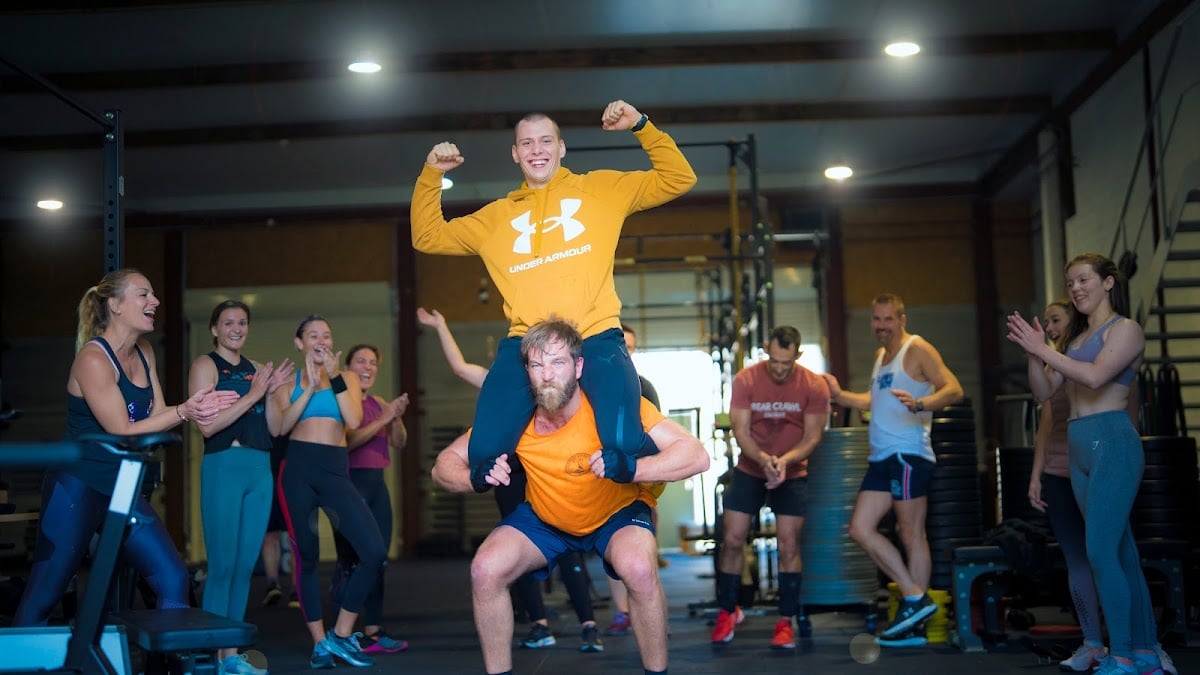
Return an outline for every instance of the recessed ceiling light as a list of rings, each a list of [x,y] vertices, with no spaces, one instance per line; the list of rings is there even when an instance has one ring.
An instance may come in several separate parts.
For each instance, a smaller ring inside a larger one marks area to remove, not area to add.
[[[59,210],[63,208],[64,204],[61,200],[53,199],[46,199],[40,200],[36,203],[37,207],[44,210]]]
[[[373,61],[361,61],[350,63],[347,67],[351,72],[368,74],[380,72],[382,70],[382,66],[378,63]]]
[[[921,48],[917,43],[909,41],[892,42],[886,46],[884,50],[886,54],[893,57],[902,58],[913,56],[920,52]]]
[[[825,177],[832,180],[841,181],[845,180],[853,175],[853,171],[850,167],[842,165],[828,167],[824,172]]]
[[[442,176],[441,189],[444,190],[448,190],[453,187],[454,183],[448,176]]]

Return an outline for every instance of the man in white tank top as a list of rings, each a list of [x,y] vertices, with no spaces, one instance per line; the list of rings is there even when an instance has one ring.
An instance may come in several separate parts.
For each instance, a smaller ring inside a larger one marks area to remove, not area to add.
[[[919,336],[907,333],[903,300],[893,294],[882,294],[873,301],[871,327],[881,346],[877,352],[869,390],[862,393],[843,391],[836,378],[826,374],[832,403],[871,412],[869,435],[871,450],[868,470],[860,489],[850,525],[850,536],[868,553],[884,573],[895,582],[904,597],[893,622],[880,633],[883,640],[899,640],[936,611],[936,606],[927,593],[931,572],[931,556],[925,532],[928,487],[936,460],[930,441],[931,412],[962,401],[963,389],[954,374],[947,367],[936,348]],[[895,511],[898,531],[907,553],[907,565],[897,548],[877,530],[880,522],[890,509]]]

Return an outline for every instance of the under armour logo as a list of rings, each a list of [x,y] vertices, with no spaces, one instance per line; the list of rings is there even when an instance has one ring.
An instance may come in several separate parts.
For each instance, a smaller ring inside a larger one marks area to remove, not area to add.
[[[564,242],[568,242],[582,234],[586,229],[582,222],[573,218],[583,204],[580,199],[560,199],[560,210],[562,215],[548,217],[539,223],[530,223],[531,212],[527,211],[516,218],[510,221],[513,228],[520,233],[514,241],[513,253],[528,254],[532,251],[531,240],[539,225],[548,224],[540,231],[544,234],[562,226]]]

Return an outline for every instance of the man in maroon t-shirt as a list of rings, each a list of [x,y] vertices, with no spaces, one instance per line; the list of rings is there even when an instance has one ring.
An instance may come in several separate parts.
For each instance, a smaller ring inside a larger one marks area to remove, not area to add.
[[[744,615],[736,604],[744,562],[743,550],[752,518],[766,503],[775,513],[779,577],[779,618],[770,646],[787,650],[795,647],[792,619],[797,617],[802,636],[811,633],[811,625],[802,614],[800,604],[801,563],[799,541],[804,522],[807,500],[807,459],[821,439],[830,409],[828,386],[824,378],[798,365],[800,334],[794,326],[776,326],[764,347],[770,360],[744,368],[734,377],[730,416],[740,455],[723,499],[723,538],[718,560],[717,600],[720,607],[712,635],[712,643],[729,642]]]

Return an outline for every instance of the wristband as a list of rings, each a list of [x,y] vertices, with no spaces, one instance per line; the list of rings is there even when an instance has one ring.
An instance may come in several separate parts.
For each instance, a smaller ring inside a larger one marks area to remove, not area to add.
[[[643,113],[637,123],[630,128],[630,132],[638,132],[642,130],[645,126],[648,121],[648,116]]]
[[[183,404],[175,406],[175,411],[181,422],[187,423],[188,421],[187,417],[183,414],[181,410]]]
[[[335,395],[347,391],[347,386],[342,375],[339,374],[330,378],[330,382],[331,388]]]

